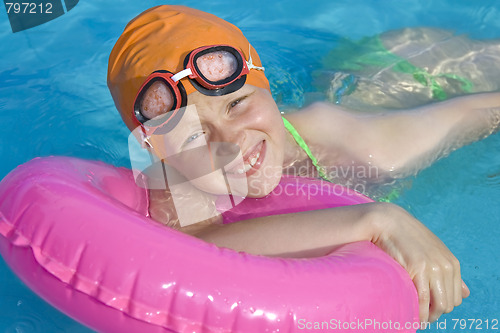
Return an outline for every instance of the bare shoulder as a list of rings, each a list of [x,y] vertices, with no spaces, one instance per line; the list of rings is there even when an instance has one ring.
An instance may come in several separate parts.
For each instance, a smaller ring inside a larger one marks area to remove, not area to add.
[[[353,132],[359,123],[358,119],[361,115],[347,110],[341,107],[329,103],[317,102],[299,111],[286,115],[286,117],[308,143],[318,144],[338,147],[344,145],[343,143]]]
[[[371,164],[377,165],[381,170],[388,170],[393,166],[390,162],[386,163],[383,154],[386,150],[385,138],[391,135],[390,128],[383,123],[387,116],[383,113],[366,113],[353,111],[328,103],[316,103],[301,111],[290,115],[289,120],[297,129],[307,143],[311,145],[314,154],[318,153],[328,165],[350,165],[354,162],[364,165]]]

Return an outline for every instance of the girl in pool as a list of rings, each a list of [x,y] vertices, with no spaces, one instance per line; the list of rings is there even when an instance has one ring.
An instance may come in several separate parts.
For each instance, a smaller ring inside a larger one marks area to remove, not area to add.
[[[408,272],[418,290],[421,321],[432,321],[460,304],[470,293],[461,278],[459,262],[441,241],[421,223],[401,208],[391,203],[376,203],[260,218],[224,225],[219,224],[220,215],[205,219],[214,209],[212,196],[227,192],[227,183],[236,184],[231,190],[249,197],[264,197],[277,186],[283,174],[296,174],[332,180],[339,166],[376,167],[375,181],[382,177],[398,177],[415,172],[451,150],[497,131],[500,117],[500,93],[470,95],[410,110],[374,115],[362,115],[327,103],[316,103],[298,112],[282,116],[270,93],[269,86],[257,53],[237,28],[225,21],[207,13],[179,6],[159,6],[146,11],[130,22],[114,47],[109,60],[108,85],[124,121],[144,146],[186,177],[194,187],[184,195],[192,208],[187,211],[189,221],[206,221],[183,227],[178,206],[173,204],[173,194],[165,190],[150,190],[150,214],[153,219],[217,245],[251,253],[274,256],[310,256],[327,254],[336,245],[369,239],[397,260]],[[202,148],[213,142],[229,144],[217,146],[231,155],[235,146],[239,148],[239,162],[230,162],[222,183],[213,177],[204,177]]]

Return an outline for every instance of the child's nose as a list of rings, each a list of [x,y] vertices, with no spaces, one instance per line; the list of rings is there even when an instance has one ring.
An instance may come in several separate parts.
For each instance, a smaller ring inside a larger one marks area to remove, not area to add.
[[[221,157],[228,156],[234,156],[238,154],[240,149],[241,148],[237,145],[232,143],[225,142],[221,142],[221,143],[217,145],[216,154],[216,155]]]
[[[212,131],[213,135],[211,135],[209,140],[213,142],[223,142],[238,146],[241,148],[243,145],[245,138],[245,132],[241,126],[232,122],[224,122],[217,125],[216,131]],[[224,149],[228,149],[229,145]]]
[[[210,145],[214,166],[216,169],[223,168],[228,165],[238,157],[240,153],[240,147],[235,144],[224,142],[211,142]]]

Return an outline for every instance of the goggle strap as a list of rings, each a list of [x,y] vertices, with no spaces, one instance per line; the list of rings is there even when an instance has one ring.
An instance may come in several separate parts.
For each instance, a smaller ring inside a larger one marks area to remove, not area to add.
[[[153,145],[149,142],[150,136],[145,133],[145,129],[141,126],[141,147],[144,149],[151,148],[149,149],[153,148]]]
[[[246,61],[248,69],[248,70],[255,69],[261,71],[265,71],[265,69],[266,68],[253,65],[253,63],[251,53],[251,47],[249,43],[249,59],[250,60]]]
[[[146,149],[151,152],[152,149],[157,156],[161,156],[161,152],[158,152],[156,149],[149,140],[151,139],[151,136],[148,135],[144,132],[145,130],[143,127],[141,133],[142,138],[141,147],[144,149]]]
[[[251,61],[249,62],[247,62],[247,66],[249,70],[253,69],[261,71],[265,71],[265,68],[263,67],[261,67],[253,65]]]
[[[190,75],[192,75],[192,72],[190,68],[186,68],[188,69],[185,69],[172,76],[171,78],[175,83],[183,78],[187,77]]]

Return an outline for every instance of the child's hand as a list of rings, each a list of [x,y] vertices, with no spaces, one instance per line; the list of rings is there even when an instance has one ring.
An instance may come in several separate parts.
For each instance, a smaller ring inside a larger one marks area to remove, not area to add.
[[[469,296],[470,291],[461,278],[460,265],[457,259],[444,244],[443,242],[421,223],[400,207],[390,204],[381,204],[382,219],[378,219],[380,234],[373,242],[394,258],[407,270],[417,289],[419,298],[420,322],[434,321],[438,319],[441,314],[451,312],[455,306],[461,305],[462,299]]]

